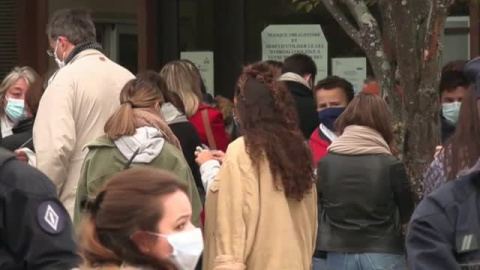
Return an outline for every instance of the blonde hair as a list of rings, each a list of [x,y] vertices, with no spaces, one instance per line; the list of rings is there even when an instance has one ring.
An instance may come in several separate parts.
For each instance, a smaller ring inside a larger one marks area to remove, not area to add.
[[[17,80],[24,79],[28,87],[34,85],[35,81],[39,80],[39,76],[31,67],[26,66],[22,67],[15,67],[4,79],[0,85],[0,97],[4,97],[8,89],[17,83]],[[5,112],[3,111],[5,110],[3,102],[0,102],[0,116],[3,116]]]
[[[133,110],[135,108],[153,108],[157,103],[162,104],[163,102],[163,96],[158,88],[146,81],[139,79],[132,79],[124,86],[120,94],[120,100],[121,106],[107,121],[104,128],[105,132],[110,139],[115,140],[123,136],[132,136],[136,133],[135,118]]]
[[[196,67],[188,61],[181,60],[179,61],[173,61],[166,64],[160,72],[160,75],[165,81],[169,90],[175,92],[180,98],[184,104],[187,117],[193,116],[198,110],[198,108],[202,100],[201,85],[201,77]]]

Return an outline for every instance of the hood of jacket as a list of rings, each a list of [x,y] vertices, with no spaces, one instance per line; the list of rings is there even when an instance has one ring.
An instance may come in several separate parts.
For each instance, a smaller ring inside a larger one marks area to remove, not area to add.
[[[131,136],[123,136],[113,142],[119,150],[126,159],[130,160],[138,149],[138,152],[134,158],[132,163],[148,163],[152,162],[155,158],[159,156],[162,150],[165,143],[165,138],[164,140],[163,135],[158,129],[151,127],[142,127],[136,129],[135,135]]]
[[[168,125],[183,122],[188,122],[188,120],[185,114],[181,112],[172,104],[168,102],[162,105],[161,109],[162,115],[163,113],[164,118]]]

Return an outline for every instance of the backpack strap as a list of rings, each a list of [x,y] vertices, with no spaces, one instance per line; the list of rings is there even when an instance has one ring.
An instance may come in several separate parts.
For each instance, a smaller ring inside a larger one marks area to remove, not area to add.
[[[216,142],[215,141],[210,123],[208,116],[208,111],[209,110],[205,109],[201,111],[202,117],[203,122],[207,139],[210,149],[215,150],[217,150]]]

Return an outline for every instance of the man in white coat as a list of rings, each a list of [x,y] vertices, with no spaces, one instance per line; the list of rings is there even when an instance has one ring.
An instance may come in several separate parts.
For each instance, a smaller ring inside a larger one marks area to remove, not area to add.
[[[51,50],[49,54],[54,57],[60,69],[52,77],[40,103],[34,126],[33,135],[37,158],[37,167],[53,181],[57,188],[60,199],[72,217],[75,200],[77,186],[86,152],[85,145],[104,134],[104,125],[107,120],[120,105],[119,99],[120,91],[127,82],[135,77],[124,68],[108,59],[101,51],[100,45],[96,43],[96,34],[94,24],[89,13],[82,10],[60,10],[53,15],[47,27],[47,34],[49,39]]]

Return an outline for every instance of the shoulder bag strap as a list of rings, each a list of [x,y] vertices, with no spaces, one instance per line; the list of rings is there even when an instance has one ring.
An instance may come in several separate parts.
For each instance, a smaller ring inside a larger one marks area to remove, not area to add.
[[[208,116],[208,111],[209,110],[205,109],[201,111],[202,114],[202,118],[204,126],[207,139],[209,146],[212,150],[217,150],[216,142],[215,141],[210,123]]]

